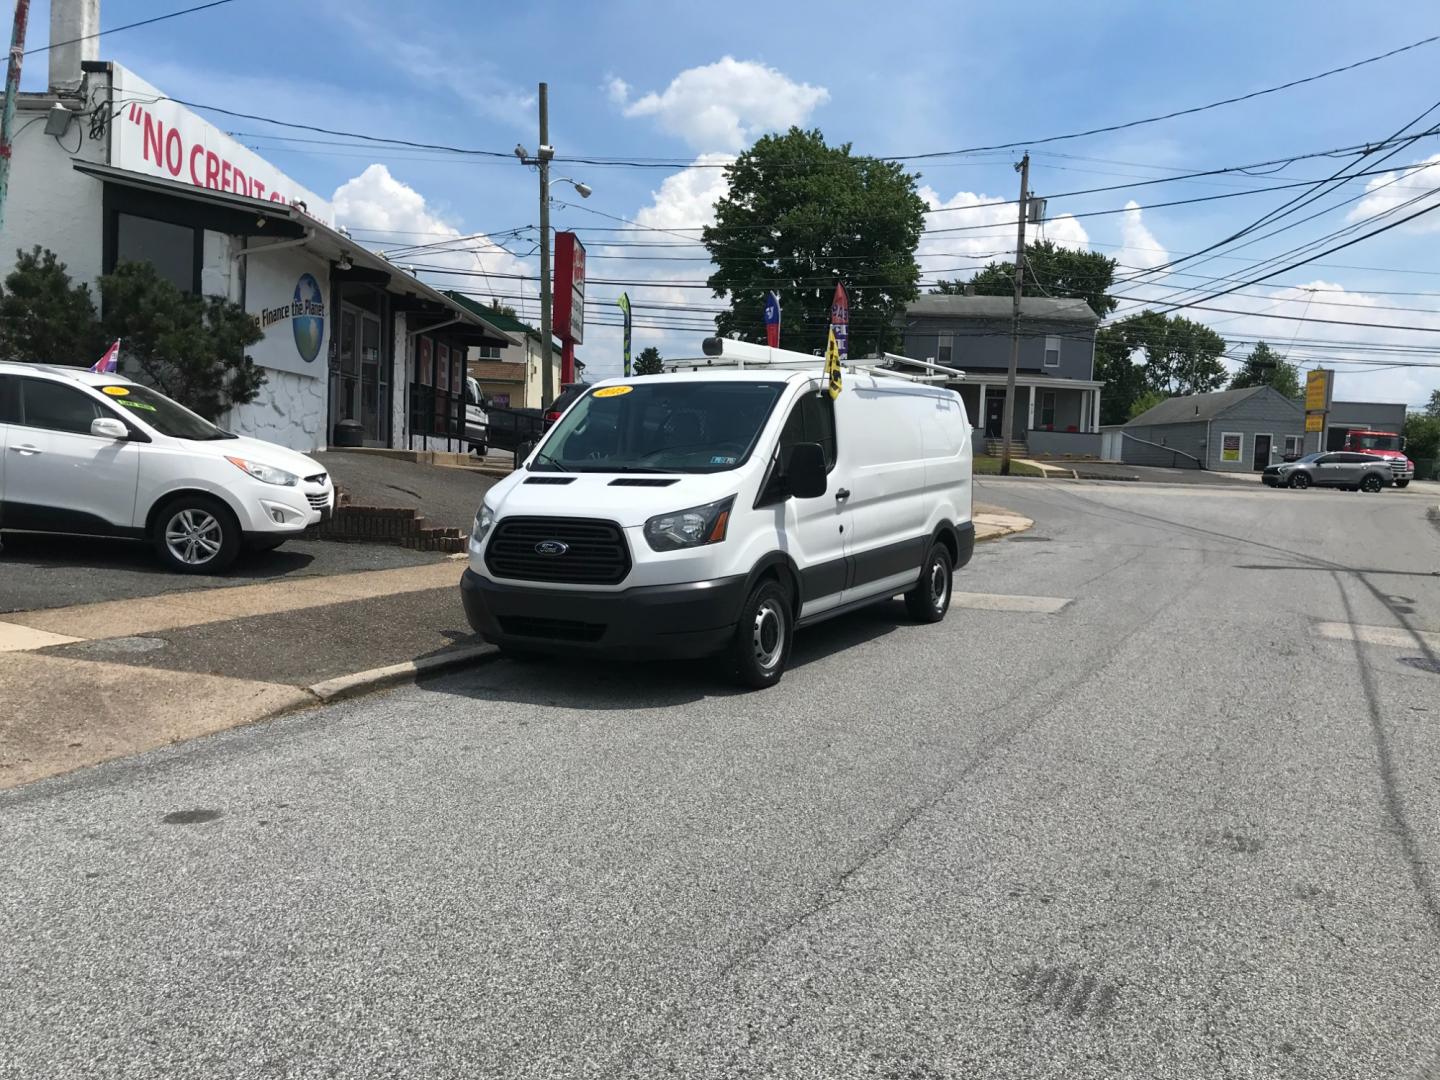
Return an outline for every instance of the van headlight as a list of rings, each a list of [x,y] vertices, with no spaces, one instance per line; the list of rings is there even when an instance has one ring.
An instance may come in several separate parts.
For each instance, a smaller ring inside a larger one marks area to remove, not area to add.
[[[725,539],[730,514],[734,501],[734,495],[719,501],[649,518],[644,527],[644,535],[651,548],[656,551],[668,551],[720,542]]]
[[[472,539],[477,543],[482,541],[493,525],[496,519],[495,511],[483,502],[474,520],[472,531]]]

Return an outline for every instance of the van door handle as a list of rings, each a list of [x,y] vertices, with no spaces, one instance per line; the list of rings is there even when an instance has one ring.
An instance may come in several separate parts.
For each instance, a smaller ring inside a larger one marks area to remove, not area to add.
[[[847,488],[841,488],[837,490],[835,497],[837,501],[845,501],[850,497],[851,493]]]
[[[11,447],[13,451],[25,456],[33,456],[42,453],[40,449],[32,445],[18,445]]]

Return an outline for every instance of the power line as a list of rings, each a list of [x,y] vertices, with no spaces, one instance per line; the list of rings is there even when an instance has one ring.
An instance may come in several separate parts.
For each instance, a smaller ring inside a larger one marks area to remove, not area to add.
[[[233,0],[213,0],[211,2],[113,28],[84,36],[50,44],[25,51],[24,56],[46,52],[68,45],[82,42],[136,28],[154,24],[188,14],[224,5],[233,2]]]

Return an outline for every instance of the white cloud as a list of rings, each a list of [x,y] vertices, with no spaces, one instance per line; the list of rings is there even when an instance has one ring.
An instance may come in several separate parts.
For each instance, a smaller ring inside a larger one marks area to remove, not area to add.
[[[714,63],[687,69],[678,74],[665,89],[631,100],[629,86],[619,79],[612,79],[607,87],[612,101],[622,106],[626,117],[653,116],[662,130],[681,137],[699,151],[741,150],[761,134],[803,124],[813,110],[830,99],[826,88],[795,82],[779,71],[761,63],[726,56]]]
[[[1352,207],[1346,219],[1352,222],[1371,219],[1380,214],[1389,214],[1380,224],[1393,222],[1427,207],[1440,206],[1440,191],[1436,191],[1437,175],[1429,170],[1440,164],[1440,153],[1401,171],[1385,173],[1370,180],[1366,186],[1367,195]],[[1440,215],[1429,213],[1403,226],[1401,230],[1417,232],[1440,232]]]
[[[929,209],[941,212],[926,215],[926,228],[918,247],[916,257],[922,271],[922,281],[930,281],[937,276],[948,278],[967,278],[990,261],[1013,261],[1016,237],[1016,206],[1001,197],[962,191],[945,200],[932,188],[925,184],[917,190]],[[1028,232],[1027,238],[1031,240],[1043,237],[1060,246],[1081,249],[1088,247],[1089,236],[1078,220],[1069,215],[1061,215]]]
[[[1135,268],[1148,270],[1165,264],[1171,260],[1169,254],[1142,220],[1143,211],[1134,199],[1127,202],[1122,219],[1122,247],[1115,259],[1120,266],[1117,276],[1123,276],[1134,272]]]
[[[484,273],[532,274],[525,264],[482,235],[467,235],[431,210],[423,194],[394,177],[386,166],[377,162],[340,186],[332,197],[338,223],[359,233],[357,241],[375,249],[396,249],[432,245],[429,249],[396,256],[397,265],[423,264]],[[433,275],[430,280],[439,287],[488,294],[535,294],[534,285],[509,278]]]
[[[635,214],[636,223],[652,228],[677,229],[714,224],[714,205],[728,190],[728,182],[724,169],[715,166],[727,165],[734,160],[732,155],[720,153],[700,154],[692,166],[665,178],[657,191],[652,192],[652,202]],[[685,234],[698,239],[698,234],[692,231]]]

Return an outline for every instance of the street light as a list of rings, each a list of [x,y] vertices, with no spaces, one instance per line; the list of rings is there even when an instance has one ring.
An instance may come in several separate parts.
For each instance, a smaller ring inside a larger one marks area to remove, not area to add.
[[[542,404],[547,407],[555,398],[555,387],[552,339],[552,290],[550,266],[550,225],[549,164],[555,153],[554,148],[548,144],[548,84],[543,82],[538,86],[539,142],[537,154],[532,158],[523,145],[517,143],[513,152],[523,165],[537,167],[540,184],[540,296],[541,302]],[[558,180],[571,184],[582,198],[588,198],[593,191],[589,186],[579,181],[566,177]]]

